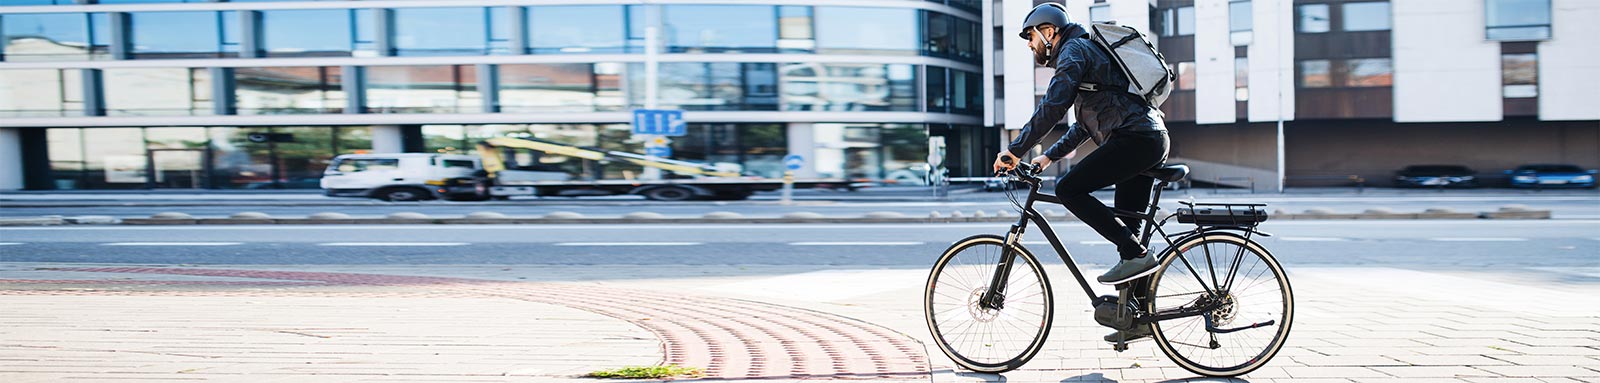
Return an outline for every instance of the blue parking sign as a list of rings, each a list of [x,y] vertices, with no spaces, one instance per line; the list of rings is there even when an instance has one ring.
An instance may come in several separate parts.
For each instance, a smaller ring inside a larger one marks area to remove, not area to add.
[[[790,154],[783,158],[783,162],[788,170],[797,170],[801,169],[804,165],[804,157],[798,154]]]
[[[642,135],[681,136],[686,135],[686,123],[683,118],[683,110],[635,109],[633,113],[632,128],[633,134]]]

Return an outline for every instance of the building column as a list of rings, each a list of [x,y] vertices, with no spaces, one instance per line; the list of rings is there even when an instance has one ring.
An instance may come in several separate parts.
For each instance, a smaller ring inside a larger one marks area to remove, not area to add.
[[[365,76],[364,67],[347,65],[340,68],[341,76],[341,86],[346,96],[346,104],[344,110],[344,114],[360,114],[365,113],[365,106],[366,102],[365,91]]]
[[[234,68],[220,67],[208,68],[212,81],[212,98],[213,102],[212,109],[213,114],[221,116],[226,115],[232,115],[236,114],[236,104],[234,74]]]
[[[803,156],[805,160],[805,165],[794,173],[797,178],[815,178],[819,177],[817,166],[819,160],[816,148],[815,137],[812,123],[788,123],[786,131],[788,154],[797,154]]]
[[[261,44],[262,29],[261,26],[261,12],[252,10],[242,10],[237,12],[239,26],[241,30],[241,47],[240,58],[255,58],[262,57]]]
[[[20,128],[0,128],[0,190],[20,190],[24,188],[24,169],[22,140]]]
[[[372,153],[403,153],[404,149],[401,126],[395,125],[376,125],[371,127],[372,149]]]
[[[110,52],[111,58],[115,60],[125,60],[130,58],[130,53],[132,46],[130,42],[131,38],[131,18],[129,14],[125,12],[113,12],[109,14],[111,33]]]
[[[477,85],[482,104],[478,112],[485,113],[497,113],[500,111],[498,66],[491,64],[476,64],[475,69]]]

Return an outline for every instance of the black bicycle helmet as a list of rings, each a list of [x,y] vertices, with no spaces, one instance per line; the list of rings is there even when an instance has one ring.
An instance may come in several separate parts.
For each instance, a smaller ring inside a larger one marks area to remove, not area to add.
[[[1053,25],[1058,30],[1062,30],[1072,22],[1064,5],[1052,2],[1049,2],[1035,6],[1028,14],[1023,21],[1022,29],[1018,36],[1025,40],[1031,40],[1031,34],[1036,26],[1047,24]]]

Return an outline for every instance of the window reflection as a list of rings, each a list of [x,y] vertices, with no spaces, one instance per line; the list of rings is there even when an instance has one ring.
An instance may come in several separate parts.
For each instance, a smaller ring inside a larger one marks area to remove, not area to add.
[[[396,56],[433,55],[482,55],[490,52],[488,28],[508,28],[509,25],[488,25],[489,12],[486,8],[472,7],[470,8],[397,8],[392,10],[394,30],[392,37]]]
[[[1328,4],[1306,4],[1297,6],[1298,18],[1298,31],[1301,33],[1322,33],[1329,32],[1331,28],[1331,24],[1330,9]]]
[[[210,72],[204,68],[114,68],[102,70],[107,115],[143,116],[164,115],[208,115],[212,113],[211,80]]]
[[[1352,59],[1344,61],[1344,81],[1340,84],[1347,87],[1378,87],[1391,86],[1393,74],[1391,58],[1377,58],[1375,59]]]
[[[926,94],[926,112],[949,113],[950,97],[948,90],[948,69],[941,67],[928,66],[925,71],[926,75],[925,88]]]
[[[788,152],[786,129],[784,125],[776,124],[689,124],[686,136],[675,138],[672,143],[673,159],[685,160],[712,164],[717,163],[731,163],[741,165],[744,173],[774,178],[781,177],[786,169],[781,160]]]
[[[622,65],[617,63],[600,63],[596,64],[541,64],[499,65],[500,93],[500,111],[508,113],[531,112],[583,112],[620,110],[625,108],[621,74]]]
[[[342,89],[340,67],[260,67],[260,68],[235,68],[234,75],[236,86],[236,113],[243,115],[266,114],[299,114],[338,113],[344,110],[345,95]]]
[[[658,93],[660,104],[674,106],[687,110],[776,110],[778,101],[776,64],[768,63],[661,63],[659,69],[660,83]]]
[[[671,5],[662,7],[663,36],[669,52],[679,53],[684,52],[774,52],[776,47],[777,29],[774,7],[750,5]]]
[[[816,48],[813,26],[812,7],[806,6],[779,6],[778,17],[779,38],[776,46],[783,52],[810,52]]]
[[[1322,88],[1332,86],[1331,69],[1330,60],[1307,60],[1299,62],[1300,76],[1300,85],[1304,88]]]
[[[147,177],[146,155],[145,148],[138,143],[144,142],[142,128],[89,128],[82,133],[83,147],[84,171],[80,186],[85,189],[133,189],[146,187]]]
[[[791,111],[917,111],[915,88],[916,84],[912,65],[792,63],[782,66],[783,109]]]
[[[4,61],[80,60],[89,59],[108,59],[110,39],[109,15],[102,13],[49,13],[45,14],[12,14],[0,15],[0,44],[4,44],[3,57]]]
[[[1486,8],[1487,30],[1488,40],[1542,40],[1551,38],[1551,5],[1550,0],[1487,0]]]
[[[619,5],[597,5],[595,6],[551,6],[529,7],[527,11],[528,44],[531,52],[536,53],[621,53],[625,48],[625,20],[624,7]]]
[[[475,67],[470,65],[440,65],[436,66],[376,66],[366,68],[366,106],[371,113],[475,113],[481,111],[481,98],[477,90]]]
[[[352,21],[354,10],[269,10],[261,11],[262,49],[267,57],[349,56],[352,49]]]
[[[1342,5],[1342,26],[1344,31],[1377,31],[1390,29],[1390,11],[1389,2],[1379,2],[1346,3]]]
[[[815,7],[816,41],[818,53],[839,54],[916,54],[921,49],[917,34],[906,32],[918,30],[917,10],[910,9],[849,7]]]
[[[237,44],[231,45],[231,49],[224,49],[223,19],[228,18],[237,18],[232,10],[222,12],[139,12],[130,14],[131,32],[130,42],[132,46],[130,58],[198,58],[237,57]],[[231,36],[237,38],[236,30]]]
[[[1502,54],[1503,96],[1507,98],[1527,98],[1538,97],[1538,76],[1537,53],[1524,53],[1522,54]]]
[[[908,180],[926,179],[927,133],[925,126],[902,124],[845,124],[819,123],[812,126],[813,138],[817,148],[815,152],[815,165],[819,176],[825,178],[862,178]]]
[[[922,49],[924,55],[939,57],[949,57],[953,49],[954,39],[952,32],[952,17],[941,13],[922,11],[924,29],[921,33],[924,37]]]
[[[21,70],[0,70],[0,117],[45,117],[78,116],[83,114],[81,71],[74,69],[25,69]]]

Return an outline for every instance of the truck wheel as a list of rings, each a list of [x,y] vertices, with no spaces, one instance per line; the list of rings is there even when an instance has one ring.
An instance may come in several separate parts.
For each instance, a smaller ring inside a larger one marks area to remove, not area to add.
[[[403,187],[387,189],[377,192],[374,196],[379,199],[389,201],[417,201],[427,199],[427,193],[421,189]]]
[[[692,191],[685,188],[668,186],[649,189],[641,194],[649,200],[660,201],[683,201],[691,199],[694,195]]]

